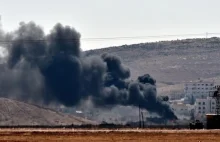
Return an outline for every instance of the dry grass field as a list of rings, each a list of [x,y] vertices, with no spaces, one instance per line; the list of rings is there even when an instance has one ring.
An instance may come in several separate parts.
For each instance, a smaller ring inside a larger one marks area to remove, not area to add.
[[[139,142],[188,142],[186,141],[195,142],[220,142],[220,130],[197,130],[199,131],[193,130],[90,130],[58,129],[0,129],[0,142],[5,141],[9,142],[14,141],[18,142],[21,141],[36,141],[40,142],[53,141],[62,141],[83,142]]]

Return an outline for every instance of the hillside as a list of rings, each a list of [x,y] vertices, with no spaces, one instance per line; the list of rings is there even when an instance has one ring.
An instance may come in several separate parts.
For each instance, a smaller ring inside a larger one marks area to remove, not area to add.
[[[60,113],[49,109],[45,109],[34,105],[32,105],[17,101],[4,98],[0,98],[0,125],[66,125],[74,124],[76,125],[85,124],[89,124],[94,123],[94,122],[81,118],[70,115]]]
[[[147,43],[143,43],[131,45],[125,45],[117,47],[113,47],[95,50],[86,51],[85,54],[87,56],[100,55],[103,53],[111,53],[117,55],[121,58],[123,63],[129,67],[131,71],[131,78],[134,79],[143,74],[148,73],[154,77],[157,81],[157,84],[159,88],[159,93],[162,94],[166,92],[172,92],[172,89],[179,91],[183,88],[183,83],[188,81],[197,80],[198,78],[207,79],[216,79],[216,81],[219,81],[218,77],[220,76],[220,39],[215,37],[211,38],[205,39],[188,39],[182,40],[166,41]],[[160,89],[163,88],[163,91]]]

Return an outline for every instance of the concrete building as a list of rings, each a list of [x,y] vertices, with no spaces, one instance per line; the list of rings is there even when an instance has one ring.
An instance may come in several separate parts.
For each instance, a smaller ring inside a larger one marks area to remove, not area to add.
[[[174,112],[177,116],[186,116],[190,117],[192,114],[194,110],[194,105],[186,104],[179,102],[172,102],[170,105],[170,106]]]
[[[184,96],[184,93],[172,93],[170,94],[169,95],[169,100],[179,100],[183,98],[184,98],[185,94]]]
[[[176,113],[174,114],[180,115],[194,117],[194,119],[197,119],[203,121],[206,119],[206,114],[212,114],[216,112],[216,100],[209,96],[213,95],[214,91],[216,91],[216,85],[214,81],[209,81],[197,80],[199,81],[185,83],[184,88],[184,98],[182,99],[174,100],[170,100],[170,105],[173,110]]]
[[[196,82],[190,82],[185,84],[184,86],[184,90],[185,98],[188,102],[188,104],[191,100],[193,96],[194,99],[204,99],[208,97],[209,97],[210,93],[215,91],[216,89],[215,90],[215,85],[214,81],[204,81],[200,80]]]
[[[196,99],[194,107],[195,108],[194,115],[195,119],[202,120],[202,121],[205,120],[206,116],[206,114],[212,113],[211,114],[215,113],[216,109],[216,103],[215,99],[211,98],[212,97],[208,97],[205,99]]]

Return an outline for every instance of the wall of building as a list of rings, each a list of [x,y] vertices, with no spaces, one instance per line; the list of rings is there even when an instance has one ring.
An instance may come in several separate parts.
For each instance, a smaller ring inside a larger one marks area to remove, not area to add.
[[[198,99],[196,98],[201,99],[209,97],[210,93],[216,90],[214,84],[215,86],[214,81],[212,82],[207,82],[207,81],[205,82],[201,80],[197,82],[193,82],[187,83],[184,85],[184,93],[186,97],[190,97],[189,96],[191,97],[193,95],[196,99]]]
[[[198,80],[200,81],[185,83],[184,88],[184,97],[183,99],[173,100],[170,101],[171,104],[170,105],[173,110],[177,115],[192,116],[192,114],[194,115],[194,119],[197,119],[202,121],[206,120],[206,114],[215,114],[216,112],[216,103],[215,99],[210,96],[217,90],[216,87],[217,86],[214,81],[206,81]]]
[[[172,100],[179,100],[183,98],[184,98],[185,94],[183,93],[173,93],[169,95],[169,99]]]
[[[204,120],[205,120],[206,116],[206,114],[211,113],[215,113],[216,107],[216,103],[215,99],[214,99],[210,97],[209,97],[205,99],[196,99],[195,105],[195,109],[194,113],[195,119]]]
[[[192,111],[193,111],[194,107],[194,105],[191,105],[178,102],[176,103],[173,102],[170,106],[171,106],[172,110],[174,111],[176,115],[181,115],[190,116]]]

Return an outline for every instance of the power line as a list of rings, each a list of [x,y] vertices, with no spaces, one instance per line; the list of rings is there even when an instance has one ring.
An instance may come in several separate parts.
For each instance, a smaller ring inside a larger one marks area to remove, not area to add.
[[[178,34],[174,35],[176,34],[170,35],[159,35],[143,36],[139,36],[117,37],[107,37],[101,38],[103,37],[91,38],[80,38],[82,39],[74,38],[67,38],[51,39],[28,39],[22,40],[22,39],[18,41],[25,42],[43,42],[56,40],[61,41],[65,40],[67,42],[72,42],[80,40],[83,41],[98,41],[115,40],[122,40],[137,39],[141,39],[158,38],[175,37],[181,37],[198,36],[204,36],[206,39],[208,35],[220,35],[220,33],[209,33],[205,32],[207,33],[191,34]],[[0,43],[9,43],[16,42],[16,40],[0,40]]]
[[[203,36],[204,34],[205,33],[200,34],[202,33],[198,34],[186,34],[172,35],[161,35],[147,36],[137,36],[123,37],[114,37],[100,38],[85,38],[81,40],[103,40],[114,39],[112,40],[117,39],[138,39],[149,38],[153,38],[166,37],[170,37],[185,36],[200,36],[198,35]]]

